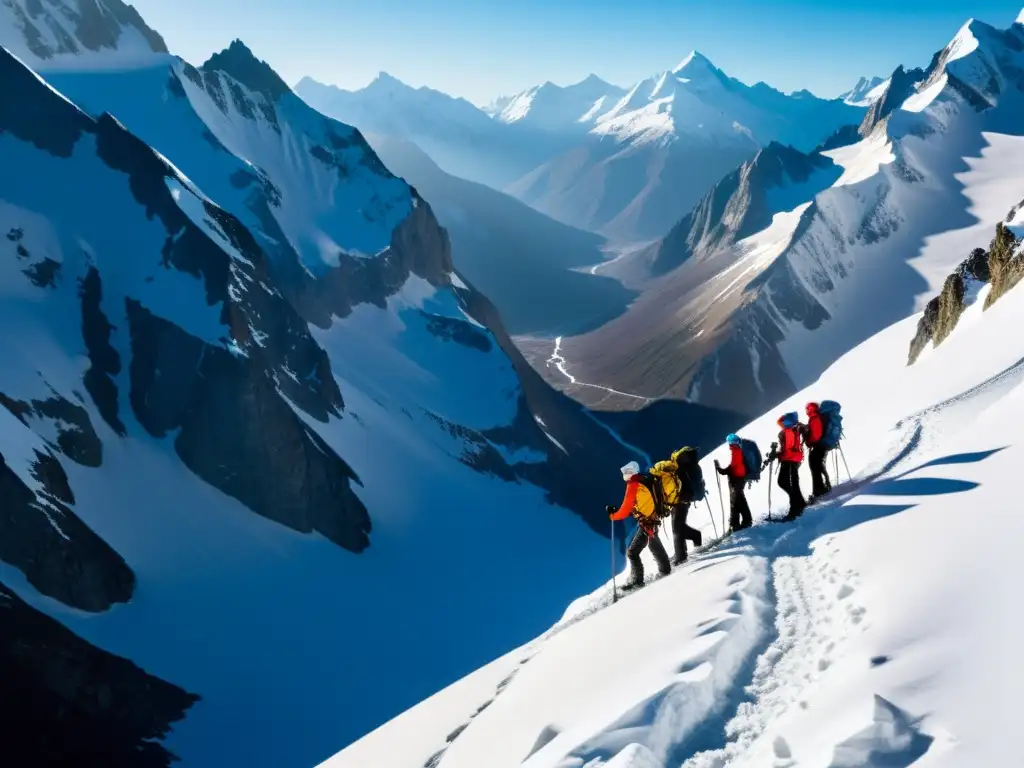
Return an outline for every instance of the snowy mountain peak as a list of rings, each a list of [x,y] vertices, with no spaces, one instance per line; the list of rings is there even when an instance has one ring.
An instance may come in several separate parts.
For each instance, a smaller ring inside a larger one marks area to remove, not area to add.
[[[671,70],[672,73],[682,77],[693,77],[702,72],[711,73],[717,73],[719,71],[710,60],[698,51],[693,50]]]
[[[207,71],[220,71],[230,75],[236,80],[254,92],[264,94],[274,101],[286,93],[290,93],[291,89],[267,63],[257,58],[241,40],[236,39],[223,51],[213,54],[201,68]]]
[[[1018,15],[1015,21],[1015,24],[1024,24],[1024,9],[1023,7],[1021,11]]]
[[[880,98],[883,94],[888,81],[878,76],[870,78],[861,77],[852,89],[841,94],[838,98],[850,105],[868,107]]]
[[[169,54],[163,38],[146,24],[134,7],[118,0],[4,0],[0,4],[0,44],[28,65],[38,70],[73,69],[128,68],[151,62],[154,57]]]

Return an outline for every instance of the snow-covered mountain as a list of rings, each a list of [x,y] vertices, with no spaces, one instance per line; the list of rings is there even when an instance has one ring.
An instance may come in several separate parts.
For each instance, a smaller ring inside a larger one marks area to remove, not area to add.
[[[838,98],[849,104],[854,106],[869,107],[880,98],[887,84],[886,80],[880,77],[867,78],[862,76],[852,89],[841,94]]]
[[[446,174],[424,152],[408,141],[370,134],[366,138],[388,168],[411,183],[427,199],[452,240],[453,262],[462,276],[494,302],[510,334],[536,334],[544,336],[578,333],[600,326],[624,310],[634,295],[615,280],[583,269],[602,262],[606,258],[601,237],[556,222],[515,199],[487,187]]]
[[[304,78],[295,91],[318,110],[375,134],[392,136],[416,143],[447,173],[503,189],[558,221],[623,241],[652,240],[663,235],[722,177],[774,140],[808,152],[842,127],[861,123],[866,107],[817,98],[805,91],[786,95],[762,83],[750,87],[724,74],[702,55],[694,51],[675,68],[647,78],[626,91],[592,76],[568,88],[547,83],[498,101],[486,111],[427,88],[413,89],[384,74],[361,91],[348,92]]]
[[[386,73],[381,73],[367,86],[354,92],[319,83],[308,76],[295,85],[295,91],[304,101],[322,113],[356,127],[366,133],[398,138],[417,144],[444,171],[455,176],[501,189],[569,145],[569,138],[536,129],[528,123],[511,126],[498,120],[464,99],[452,97],[427,87],[413,88]]]
[[[637,252],[647,264],[681,265],[660,279],[623,317],[590,335],[562,340],[560,351],[575,379],[648,398],[669,395],[752,415],[812,381],[838,355],[923,306],[941,287],[947,275],[977,244],[989,241],[991,229],[1023,196],[1024,148],[1020,118],[1024,111],[1024,24],[1001,30],[972,19],[923,71],[898,68],[860,126],[861,140],[819,153],[822,171],[807,182],[777,186],[768,175],[760,192],[734,194],[729,183],[712,193],[674,233],[650,250]],[[643,344],[629,345],[643,328]],[[629,260],[609,267],[629,271]],[[715,211],[706,221],[696,214]]]
[[[694,51],[676,67],[639,82],[611,108],[591,116],[590,139],[546,163],[508,188],[513,194],[556,219],[621,240],[634,241],[661,237],[722,177],[774,140],[809,152],[842,126],[861,122],[864,109],[835,100],[820,100],[806,91],[786,95],[762,83],[750,87],[726,75],[702,55]]]
[[[795,523],[767,524],[786,512],[782,495],[766,473],[748,492],[756,526],[612,606],[611,584],[573,602],[553,628],[412,709],[324,763],[324,768],[432,766],[436,768],[549,768],[579,766],[682,768],[793,766],[941,766],[948,768],[1013,765],[1021,752],[1014,705],[1024,680],[1015,638],[1022,632],[1020,614],[1014,611],[1023,527],[1015,482],[1024,451],[1017,426],[1024,417],[1024,340],[1011,330],[1024,324],[1024,288],[1012,288],[987,309],[988,286],[977,295],[947,339],[907,368],[905,355],[920,315],[906,317],[863,343],[834,363],[818,380],[738,431],[766,448],[777,434],[776,415],[828,397],[842,402],[845,435],[841,454],[829,463],[837,488]],[[710,538],[716,531],[703,506],[689,517]],[[706,478],[727,455],[724,446],[703,461]],[[711,482],[710,504],[720,528],[718,488]]]
[[[0,313],[5,331],[0,334],[0,491],[16,505],[0,517],[0,609],[5,616],[0,668],[21,702],[8,719],[0,754],[37,756],[40,763],[167,765],[173,752],[188,766],[311,764],[549,623],[579,586],[596,583],[607,555],[605,503],[626,449],[581,407],[548,387],[516,351],[491,303],[453,274],[448,240],[425,200],[385,168],[358,131],[313,111],[238,41],[199,68],[167,56],[134,67],[102,65],[40,76],[0,48]],[[541,565],[521,569],[525,551]]]
[[[598,118],[613,108],[626,93],[625,89],[609,84],[593,74],[582,81],[569,86],[558,86],[550,81],[498,102],[491,109],[492,116],[500,122],[534,126],[547,131],[587,131]]]
[[[4,0],[0,5],[0,45],[37,70],[74,69],[136,65],[167,55],[167,48],[161,36],[147,25],[132,5],[117,0]]]

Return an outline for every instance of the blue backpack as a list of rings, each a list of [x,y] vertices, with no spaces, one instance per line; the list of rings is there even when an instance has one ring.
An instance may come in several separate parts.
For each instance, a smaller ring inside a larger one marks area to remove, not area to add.
[[[783,415],[780,420],[781,424],[783,428],[790,428],[799,423],[799,415],[795,412],[790,412]]]
[[[819,405],[819,411],[823,419],[823,431],[820,443],[826,448],[831,449],[837,448],[843,436],[841,406],[837,401],[824,400]]]
[[[745,479],[749,482],[755,482],[759,480],[761,475],[762,459],[762,454],[757,444],[752,440],[741,438],[740,443],[744,463],[746,471],[746,475]]]

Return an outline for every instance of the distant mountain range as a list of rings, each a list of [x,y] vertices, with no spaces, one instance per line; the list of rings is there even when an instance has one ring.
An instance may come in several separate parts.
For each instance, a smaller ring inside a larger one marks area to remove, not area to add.
[[[623,242],[650,240],[664,235],[722,176],[775,140],[809,152],[842,127],[860,124],[867,105],[820,99],[805,91],[786,95],[762,83],[749,87],[725,74],[696,51],[675,67],[622,90],[593,76],[565,88],[548,83],[498,101],[485,110],[427,88],[413,89],[384,74],[364,89],[349,92],[304,78],[295,91],[317,109],[372,133],[397,137],[418,144],[445,172],[502,189],[558,221]]]

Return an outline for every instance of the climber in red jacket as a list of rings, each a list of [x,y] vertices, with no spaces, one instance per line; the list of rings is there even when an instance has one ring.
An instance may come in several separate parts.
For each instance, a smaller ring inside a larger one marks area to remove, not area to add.
[[[811,402],[806,405],[807,423],[804,429],[804,441],[808,448],[808,463],[812,478],[812,497],[808,503],[812,503],[831,490],[831,483],[828,475],[826,458],[829,449],[822,442],[824,431],[824,421],[820,412],[818,403]]]
[[[740,438],[735,434],[729,434],[726,439],[731,455],[731,460],[729,466],[722,468],[715,459],[714,465],[719,474],[727,475],[730,494],[730,526],[733,531],[738,531],[752,526],[752,518],[749,505],[746,499],[744,490],[746,482],[747,471],[744,461]]]
[[[803,460],[802,437],[806,427],[800,423],[797,412],[785,413],[776,421],[781,429],[778,443],[773,443],[771,452],[767,459],[768,463],[778,458],[780,465],[778,484],[789,496],[790,508],[786,520],[793,520],[802,514],[807,505],[799,485],[799,467]]]

